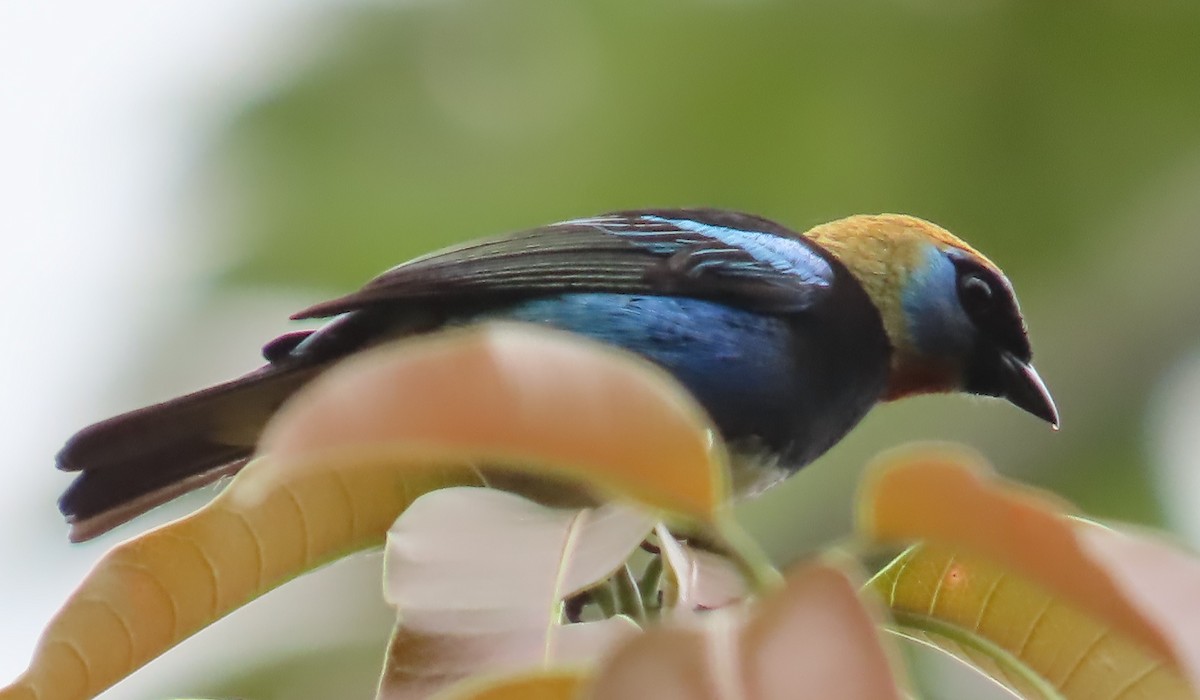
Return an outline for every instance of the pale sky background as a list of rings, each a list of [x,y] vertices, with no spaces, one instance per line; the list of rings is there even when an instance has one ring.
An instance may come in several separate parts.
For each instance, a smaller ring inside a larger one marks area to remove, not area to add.
[[[117,382],[138,369],[139,346],[152,341],[171,320],[172,311],[193,302],[225,253],[203,247],[204,213],[189,206],[188,190],[200,161],[224,123],[239,106],[280,78],[312,51],[328,11],[353,0],[212,0],[202,3],[119,0],[97,3],[62,0],[0,0],[0,316],[6,329],[0,347],[0,435],[4,445],[0,485],[0,686],[23,670],[41,627],[113,539],[82,546],[71,546],[53,500],[69,479],[53,470],[53,455],[66,437],[83,424],[129,406]],[[1178,523],[1200,543],[1200,519],[1194,505],[1200,482],[1195,416],[1200,412],[1200,361],[1181,367],[1163,387],[1151,435],[1159,440],[1161,464],[1178,479],[1168,494]],[[189,674],[215,672],[247,648],[266,643],[283,651],[306,644],[302,629],[387,629],[387,619],[340,620],[337,609],[296,611],[285,589],[242,617],[240,647],[218,640],[191,646],[208,661],[189,656]],[[121,685],[105,698],[141,697],[181,673],[179,665],[152,666],[133,683]],[[325,585],[378,588],[378,562],[321,573]],[[301,304],[237,300],[238,313],[285,312]],[[238,347],[235,367],[254,360],[256,347]]]
[[[53,456],[65,437],[85,423],[130,405],[117,382],[138,370],[139,348],[170,323],[172,310],[188,304],[219,264],[218,253],[201,245],[204,215],[189,205],[187,187],[216,133],[239,106],[282,76],[319,41],[323,17],[350,0],[215,0],[199,3],[118,0],[96,3],[62,0],[0,0],[0,281],[0,314],[6,332],[0,346],[0,415],[5,456],[0,464],[0,609],[0,686],[23,671],[41,628],[96,559],[119,538],[81,546],[70,546],[54,500],[69,478],[53,469]],[[189,670],[189,675],[220,670],[222,662],[256,644],[299,646],[305,641],[273,621],[293,616],[285,605],[270,604],[243,622],[243,644],[209,643],[207,654],[213,660]],[[173,664],[106,694],[105,698],[145,697],[180,670]],[[362,582],[378,591],[378,569],[345,567],[322,577]],[[327,626],[332,611],[306,611],[310,625]],[[257,360],[253,344],[240,353],[240,368]],[[379,621],[366,623],[378,633]]]

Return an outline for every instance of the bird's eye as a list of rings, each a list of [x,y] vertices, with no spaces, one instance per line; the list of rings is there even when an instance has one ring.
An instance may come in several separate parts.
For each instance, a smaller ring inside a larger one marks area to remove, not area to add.
[[[960,301],[964,309],[972,316],[988,314],[993,307],[995,293],[991,283],[976,274],[966,274],[959,278],[959,291]]]

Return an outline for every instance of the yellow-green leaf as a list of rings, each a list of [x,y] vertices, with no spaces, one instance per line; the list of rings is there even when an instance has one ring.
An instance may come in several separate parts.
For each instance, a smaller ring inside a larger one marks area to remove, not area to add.
[[[1146,623],[1109,579],[1081,550],[1064,512],[1070,506],[1057,497],[997,479],[983,461],[966,453],[924,449],[888,459],[877,465],[863,487],[860,527],[876,540],[895,542],[929,540],[989,555],[1002,565],[1031,576],[1083,608],[1113,621],[1121,630],[1162,655],[1169,656],[1171,651],[1159,631]]]
[[[496,679],[488,679],[465,682],[436,695],[434,700],[571,700],[578,697],[587,680],[587,676],[581,672],[567,671],[547,671],[534,674],[525,674]]]
[[[379,544],[386,530],[409,502],[422,493],[449,485],[480,483],[469,465],[441,461],[427,452],[394,461],[390,469],[331,463],[329,469],[297,472],[252,499],[238,497],[240,476],[212,502],[196,513],[120,544],[104,555],[46,627],[25,673],[0,693],[1,699],[75,700],[94,696],[208,624],[290,578],[346,553]],[[242,473],[251,476],[263,462],[252,462]]]
[[[1124,700],[1186,698],[1194,697],[1184,681],[1169,663],[1020,575],[979,556],[961,553],[943,546],[919,545],[906,552],[877,575],[870,584],[888,603],[900,631],[928,643],[971,663],[1027,698],[1068,699],[1117,698]]]
[[[1008,654],[1028,670],[1028,679],[1044,678],[1044,689],[1077,698],[1074,683],[1084,683],[1091,657],[1077,647],[1096,644],[1098,662],[1112,675],[1088,685],[1088,693],[1102,687],[1132,696],[1150,687],[1155,694],[1182,687],[1183,697],[1193,697],[1200,683],[1200,560],[1151,536],[1118,531],[1066,514],[1072,507],[1055,497],[997,479],[978,457],[958,451],[928,448],[884,460],[866,483],[860,507],[860,528],[874,539],[886,542],[924,542],[948,558],[937,571],[924,569],[909,608],[900,607],[900,615],[923,613],[930,620],[941,620],[974,634],[985,628],[974,648],[986,641],[1001,655]],[[893,567],[902,572],[905,559]]]

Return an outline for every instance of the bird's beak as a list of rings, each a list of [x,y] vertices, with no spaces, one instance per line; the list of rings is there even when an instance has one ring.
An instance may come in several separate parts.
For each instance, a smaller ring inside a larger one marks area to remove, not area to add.
[[[1003,395],[1009,402],[1033,415],[1050,423],[1056,430],[1059,426],[1059,416],[1053,400],[1043,381],[1032,366],[1009,353],[1003,352],[1001,358],[1001,364],[1004,388]]]

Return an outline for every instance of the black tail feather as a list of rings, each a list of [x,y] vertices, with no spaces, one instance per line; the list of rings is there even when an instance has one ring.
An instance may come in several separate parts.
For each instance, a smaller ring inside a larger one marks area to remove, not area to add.
[[[166,402],[143,408],[91,425],[71,438],[57,456],[59,469],[81,472],[58,501],[61,511],[72,524],[72,539],[79,541],[96,536],[163,502],[238,470],[252,452],[263,427],[282,403],[322,368],[313,365],[267,366],[239,378]]]
[[[164,503],[223,478],[237,473],[250,460],[246,459],[237,459],[167,483],[150,491],[143,488],[129,489],[128,493],[141,493],[98,510],[92,515],[68,515],[70,528],[69,537],[72,542],[83,542],[98,536]],[[102,473],[84,472],[73,483],[70,490],[80,493],[112,493],[115,487],[111,484],[102,483],[106,475]],[[89,511],[81,509],[81,514]]]

